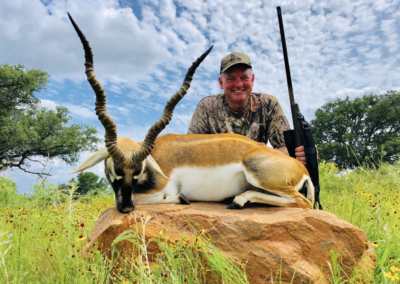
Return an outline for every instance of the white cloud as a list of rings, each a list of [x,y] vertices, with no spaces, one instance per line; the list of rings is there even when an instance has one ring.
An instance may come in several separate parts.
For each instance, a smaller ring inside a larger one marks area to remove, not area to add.
[[[45,107],[49,109],[55,110],[58,105],[53,101],[44,99],[39,100],[41,101],[41,106]]]
[[[108,86],[108,90],[112,91],[113,92],[118,94],[122,94],[122,90],[120,86],[113,84],[109,84]]]
[[[84,80],[83,65],[84,61],[82,46],[66,15],[68,10],[90,42],[93,49],[96,73],[107,81],[112,81],[115,76],[124,77],[123,74],[130,74],[125,80],[137,81],[143,71],[149,71],[164,57],[163,52],[164,48],[158,44],[156,32],[141,28],[137,19],[129,8],[121,8],[116,0],[103,1],[83,0],[50,1],[46,7],[40,0],[17,0],[13,1],[2,1],[0,5],[0,36],[3,42],[8,42],[0,46],[0,61],[12,64],[23,63],[27,66],[46,70],[54,77]]]
[[[49,109],[55,110],[57,106],[63,106],[67,108],[69,112],[76,116],[86,119],[97,119],[94,109],[89,108],[83,105],[76,105],[68,103],[57,104],[55,101],[44,99],[40,99],[41,103],[40,101],[41,106],[45,107]],[[125,108],[122,107],[117,109],[122,113],[123,113],[127,114],[128,112]]]
[[[64,103],[63,106],[67,107],[68,111],[75,115],[84,118],[93,119],[97,119],[97,117],[93,109],[89,109],[89,108],[78,105],[74,105],[69,103]]]
[[[117,108],[119,112],[125,115],[128,115],[129,114],[129,110],[127,108],[123,107],[119,107]]]
[[[376,87],[365,87],[367,88],[360,89],[356,89],[346,88],[339,91],[335,93],[332,97],[332,99],[336,98],[345,99],[346,97],[350,97],[352,98],[357,97],[361,97],[366,94],[379,94],[383,92],[380,88]]]

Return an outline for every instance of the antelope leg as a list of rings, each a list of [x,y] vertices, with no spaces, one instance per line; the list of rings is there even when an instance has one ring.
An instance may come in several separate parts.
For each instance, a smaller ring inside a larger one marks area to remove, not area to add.
[[[289,206],[295,203],[295,200],[290,198],[283,197],[270,195],[268,194],[250,190],[236,196],[232,203],[229,205],[228,209],[239,209],[243,207],[247,202],[256,203],[260,203],[279,206]]]

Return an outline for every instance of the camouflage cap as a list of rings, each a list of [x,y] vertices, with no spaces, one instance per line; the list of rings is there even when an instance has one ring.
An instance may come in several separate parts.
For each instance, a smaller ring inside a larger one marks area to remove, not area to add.
[[[220,73],[222,73],[226,71],[226,70],[234,65],[239,64],[244,64],[252,68],[252,66],[250,60],[248,56],[242,53],[237,52],[233,52],[224,57],[221,62]]]

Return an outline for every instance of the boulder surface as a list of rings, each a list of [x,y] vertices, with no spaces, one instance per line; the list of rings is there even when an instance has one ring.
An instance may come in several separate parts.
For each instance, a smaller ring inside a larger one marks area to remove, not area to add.
[[[290,283],[294,274],[294,283],[327,283],[330,272],[327,262],[331,262],[330,252],[335,251],[340,254],[342,267],[349,276],[355,267],[365,272],[373,271],[375,253],[373,247],[368,243],[366,233],[362,230],[328,212],[308,209],[269,207],[248,207],[241,210],[227,210],[225,204],[196,202],[189,205],[173,205],[169,204],[145,205],[138,205],[133,213],[127,214],[121,214],[114,206],[105,211],[96,221],[94,229],[84,252],[89,251],[94,242],[104,249],[110,249],[112,241],[121,233],[132,228],[132,225],[142,218],[152,217],[147,224],[145,232],[146,240],[159,237],[160,230],[163,230],[163,236],[173,240],[181,239],[184,235],[193,236],[204,228],[216,247],[230,257],[239,262],[243,261],[247,262],[246,270],[250,283],[269,283],[271,276],[281,272],[281,283]],[[124,241],[116,245],[124,250],[131,243]],[[154,241],[148,250],[157,250],[157,245]]]

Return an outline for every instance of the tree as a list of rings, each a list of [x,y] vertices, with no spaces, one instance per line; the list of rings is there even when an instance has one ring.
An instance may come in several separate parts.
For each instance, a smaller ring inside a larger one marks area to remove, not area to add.
[[[26,172],[40,175],[40,172],[33,172],[28,170],[32,162],[40,162],[40,157],[59,158],[69,164],[73,164],[78,161],[80,152],[97,150],[95,144],[101,140],[96,137],[98,130],[94,127],[87,125],[68,124],[72,118],[65,107],[57,107],[55,111],[39,106],[39,100],[32,94],[46,88],[48,73],[35,69],[27,70],[21,65],[11,67],[7,65],[0,65],[0,162],[3,166],[0,170],[17,167]]]
[[[379,167],[380,161],[393,163],[397,159],[400,151],[400,92],[392,91],[388,91],[381,95],[372,94],[351,100],[348,96],[345,100],[337,99],[336,101],[327,103],[317,110],[315,114],[316,118],[311,123],[313,133],[319,152],[320,158],[329,161],[333,161],[338,164],[340,168],[352,168],[365,164],[373,165]]]
[[[100,193],[104,193],[108,191],[109,185],[106,179],[105,178],[101,178],[95,174],[91,172],[80,172],[77,177],[77,181],[74,177],[70,182],[78,183],[78,188],[76,192],[82,195],[85,195],[90,191],[94,192],[95,195]]]
[[[12,112],[14,112],[37,104],[40,101],[32,94],[35,92],[39,92],[46,89],[48,79],[50,75],[46,72],[38,69],[25,69],[23,65],[19,64],[18,66],[10,66],[7,64],[0,64],[0,116],[3,117]]]

